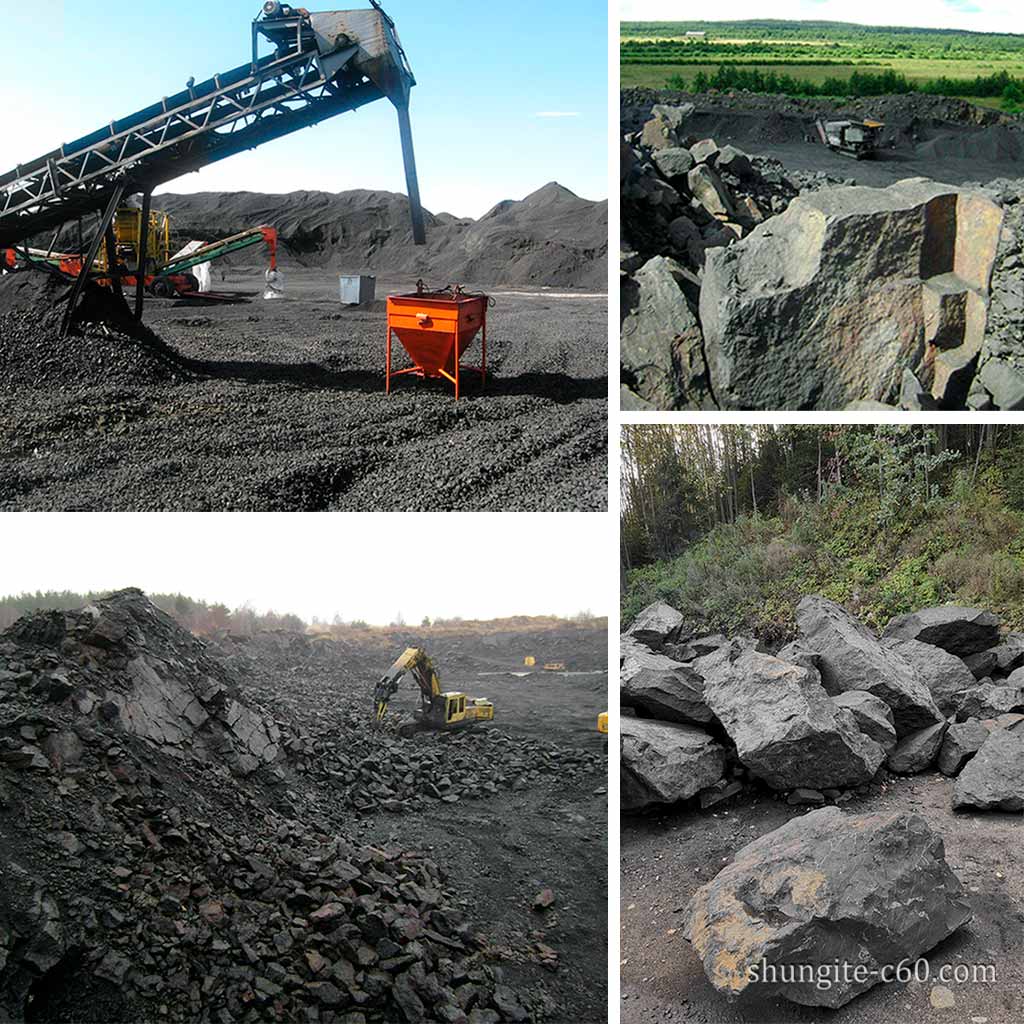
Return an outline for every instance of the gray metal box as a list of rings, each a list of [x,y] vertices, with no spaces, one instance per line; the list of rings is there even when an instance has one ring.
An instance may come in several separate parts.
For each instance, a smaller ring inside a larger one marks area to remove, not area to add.
[[[372,302],[375,298],[375,285],[376,277],[363,275],[361,276],[340,276],[340,300],[343,304],[360,305]]]

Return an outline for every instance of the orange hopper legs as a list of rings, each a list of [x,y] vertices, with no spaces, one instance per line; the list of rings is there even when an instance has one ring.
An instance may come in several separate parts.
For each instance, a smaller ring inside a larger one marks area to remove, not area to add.
[[[453,331],[453,350],[454,356],[455,384],[455,398],[457,402],[460,395],[460,373],[459,369],[460,363],[458,322],[456,321]]]
[[[391,357],[392,334],[390,322],[390,317],[388,317],[386,351],[386,394],[390,393]]]

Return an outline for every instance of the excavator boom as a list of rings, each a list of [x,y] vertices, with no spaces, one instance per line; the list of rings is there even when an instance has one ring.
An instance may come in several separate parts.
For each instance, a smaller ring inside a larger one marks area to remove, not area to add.
[[[420,690],[420,706],[413,723],[406,723],[400,730],[404,735],[418,727],[441,729],[455,728],[481,721],[493,721],[493,704],[486,699],[469,697],[463,692],[442,692],[439,677],[429,656],[420,648],[407,648],[379,680],[374,691],[375,721],[379,725],[386,715],[389,702],[406,674],[412,675]]]

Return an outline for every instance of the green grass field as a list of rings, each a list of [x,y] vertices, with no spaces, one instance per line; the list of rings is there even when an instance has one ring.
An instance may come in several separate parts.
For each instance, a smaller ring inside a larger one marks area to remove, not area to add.
[[[718,66],[735,64],[819,84],[829,78],[847,78],[854,72],[869,73],[894,72],[917,84],[940,78],[956,80],[986,78],[1000,72],[1024,79],[1024,35],[1002,36],[920,29],[895,30],[816,22],[783,22],[681,23],[625,23],[621,33],[621,86],[665,88],[670,77],[678,75],[689,82],[700,69],[710,76]],[[985,97],[981,104],[1003,109],[1007,105],[999,98]],[[685,38],[688,28],[706,32],[702,39]]]

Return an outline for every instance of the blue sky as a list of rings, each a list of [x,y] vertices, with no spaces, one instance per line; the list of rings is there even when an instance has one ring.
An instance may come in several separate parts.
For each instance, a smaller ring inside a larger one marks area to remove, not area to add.
[[[857,24],[936,28],[952,28],[970,31],[1024,33],[1024,18],[1020,13],[1020,0],[902,0],[897,5],[888,0],[777,0],[768,7],[762,0],[731,0],[727,10],[701,12],[677,0],[619,0],[619,15],[622,20],[740,20],[770,18],[788,20],[825,20],[851,22]]]
[[[520,198],[553,179],[592,200],[607,198],[607,10],[602,0],[524,0],[518,3],[481,3],[476,0],[391,0],[383,6],[394,19],[419,85],[413,90],[412,113],[422,197],[427,209],[477,217],[501,199]],[[87,0],[38,0],[4,5],[0,52],[3,109],[0,142],[0,173],[183,88],[190,74],[201,80],[248,61],[250,23],[261,7],[257,0],[175,4],[154,0],[123,4],[96,4]],[[177,180],[164,191],[242,190],[281,192],[305,189],[373,188],[405,192],[395,110],[386,99]],[[351,0],[337,8],[368,6]],[[327,2],[309,9],[332,9]]]

